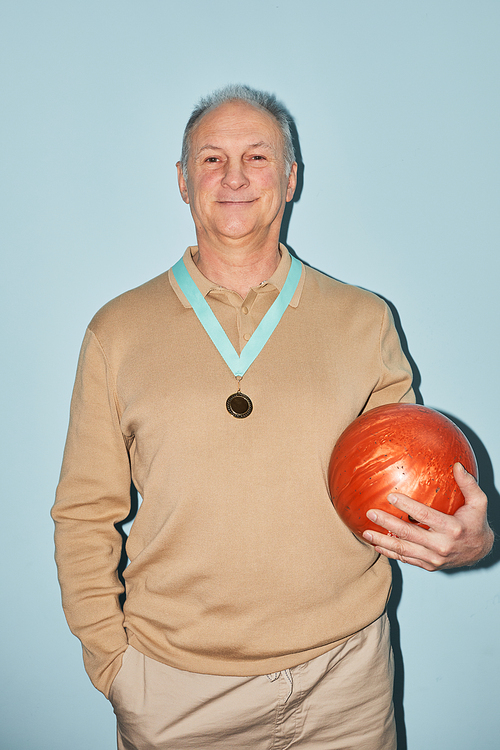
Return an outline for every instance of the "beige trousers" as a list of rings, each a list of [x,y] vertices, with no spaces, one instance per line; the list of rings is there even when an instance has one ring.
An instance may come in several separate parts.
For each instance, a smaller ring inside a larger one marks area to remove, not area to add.
[[[151,659],[129,646],[124,655],[123,664],[112,685],[110,698],[118,719],[118,750],[283,750],[290,748],[313,750],[395,750],[396,742],[392,700],[393,666],[386,615],[329,652],[306,663],[271,675],[244,677],[204,675],[178,670]]]

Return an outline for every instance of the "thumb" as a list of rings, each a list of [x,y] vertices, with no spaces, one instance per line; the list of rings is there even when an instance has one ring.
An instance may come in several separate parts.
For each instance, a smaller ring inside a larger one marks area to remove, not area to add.
[[[466,505],[471,505],[475,507],[482,507],[486,501],[486,498],[473,475],[469,473],[461,463],[458,462],[453,465],[453,472],[455,480],[464,497]]]

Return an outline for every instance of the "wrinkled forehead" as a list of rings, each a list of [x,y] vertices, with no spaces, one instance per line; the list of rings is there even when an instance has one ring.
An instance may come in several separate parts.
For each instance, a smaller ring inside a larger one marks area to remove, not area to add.
[[[190,156],[194,157],[200,149],[209,145],[222,148],[228,144],[249,145],[260,143],[266,143],[279,154],[283,154],[284,148],[284,139],[279,125],[273,116],[264,109],[245,102],[227,102],[203,114],[193,128],[190,139]]]

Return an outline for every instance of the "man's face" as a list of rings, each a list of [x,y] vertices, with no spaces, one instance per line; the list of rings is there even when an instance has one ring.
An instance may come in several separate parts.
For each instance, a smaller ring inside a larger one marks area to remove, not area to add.
[[[222,105],[203,116],[192,132],[186,181],[178,164],[179,187],[184,201],[190,205],[199,241],[225,243],[239,241],[263,243],[270,238],[277,241],[285,203],[292,199],[296,184],[296,163],[292,167],[290,175],[286,175],[283,153],[283,141],[280,129],[271,115],[246,103],[234,102]]]

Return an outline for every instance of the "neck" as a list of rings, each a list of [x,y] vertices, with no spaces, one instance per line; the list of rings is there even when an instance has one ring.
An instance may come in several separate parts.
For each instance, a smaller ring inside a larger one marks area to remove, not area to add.
[[[271,277],[280,262],[281,254],[278,244],[264,252],[261,250],[253,252],[246,250],[228,253],[208,247],[199,246],[198,251],[193,257],[194,262],[205,277],[221,286],[236,292],[244,299],[251,288],[256,286]]]

